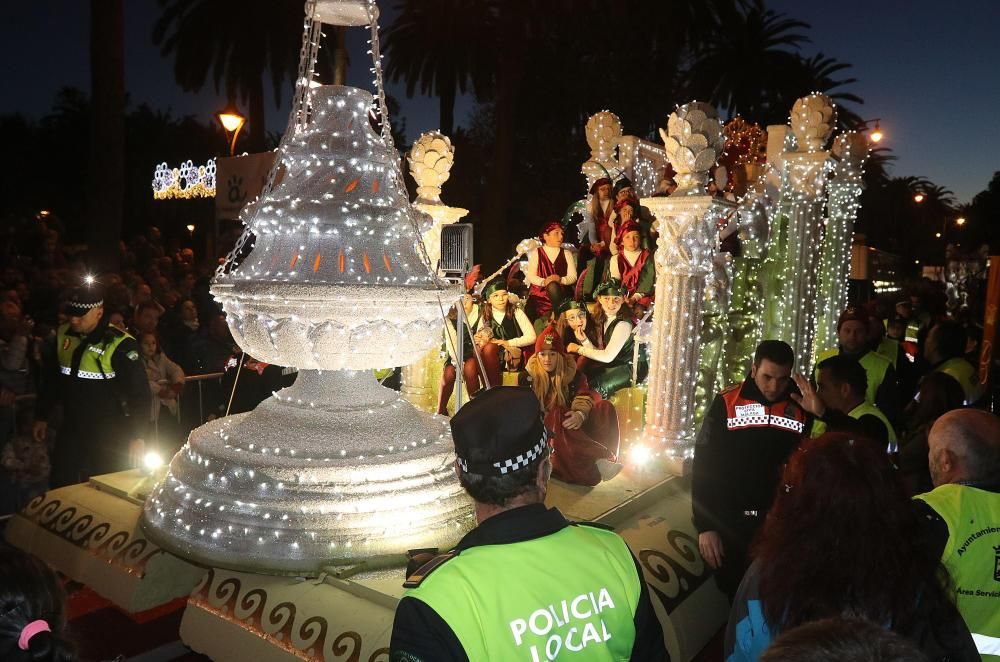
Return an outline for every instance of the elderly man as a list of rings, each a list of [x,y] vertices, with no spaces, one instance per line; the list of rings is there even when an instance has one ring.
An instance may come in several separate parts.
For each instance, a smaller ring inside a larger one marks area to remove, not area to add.
[[[946,413],[937,420],[930,431],[928,460],[935,490],[915,497],[917,506],[923,512],[927,537],[949,571],[956,590],[956,604],[968,627],[984,660],[1000,660],[1000,419],[984,410],[962,409]]]
[[[548,660],[577,657],[589,660],[667,660],[662,629],[653,610],[640,568],[625,542],[617,534],[599,527],[567,521],[558,510],[543,506],[551,467],[548,434],[541,419],[539,402],[529,387],[497,387],[481,393],[454,416],[451,423],[457,458],[455,470],[462,485],[474,500],[478,526],[446,554],[434,558],[410,576],[404,586],[409,589],[398,604],[391,639],[391,660],[409,662],[451,660]]]

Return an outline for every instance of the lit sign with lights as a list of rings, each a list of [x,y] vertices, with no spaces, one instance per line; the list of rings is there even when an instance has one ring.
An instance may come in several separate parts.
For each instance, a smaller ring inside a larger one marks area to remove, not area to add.
[[[153,196],[156,200],[171,199],[214,198],[216,193],[216,164],[215,159],[210,159],[205,165],[195,166],[191,160],[185,161],[180,167],[171,169],[165,162],[158,165],[155,170],[152,182]]]

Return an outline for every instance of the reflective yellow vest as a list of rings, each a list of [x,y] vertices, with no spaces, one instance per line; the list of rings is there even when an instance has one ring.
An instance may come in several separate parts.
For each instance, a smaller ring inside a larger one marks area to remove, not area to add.
[[[982,396],[982,389],[976,368],[962,357],[956,357],[943,362],[934,370],[952,376],[962,387],[965,398],[965,404],[970,405],[978,401]]]
[[[950,573],[956,592],[956,604],[968,627],[984,660],[1000,661],[1000,494],[965,485],[947,484],[914,498],[923,500],[940,515],[947,525],[949,536],[942,555],[942,562]]]
[[[893,427],[878,407],[868,402],[864,402],[847,413],[851,418],[858,420],[865,415],[872,415],[879,419],[887,429],[888,435],[889,448],[890,452],[895,452],[897,444],[897,437]],[[827,428],[826,424],[822,421],[818,419],[814,419],[812,429],[810,436],[816,438],[823,434]]]
[[[112,359],[114,352],[122,341],[131,336],[123,332],[105,343],[88,345],[83,351],[75,377],[94,380],[114,379],[116,375],[112,365]],[[72,357],[83,340],[78,336],[69,333],[69,323],[59,326],[57,333],[57,355],[61,373],[68,376],[73,376],[72,365]]]
[[[890,360],[877,352],[869,351],[857,360],[866,371],[867,379],[867,387],[865,398],[868,402],[876,402],[876,394],[884,379],[888,368],[893,364]],[[818,355],[814,372],[814,379],[819,385],[819,365],[823,360],[840,354],[839,348],[832,348],[822,352]]]
[[[571,525],[549,536],[511,544],[475,546],[464,550],[429,573],[416,588],[409,589],[404,596],[419,599],[433,609],[451,627],[470,660],[483,661],[574,659],[572,660],[629,660],[635,639],[634,617],[641,592],[640,577],[625,541],[615,533],[594,527]]]

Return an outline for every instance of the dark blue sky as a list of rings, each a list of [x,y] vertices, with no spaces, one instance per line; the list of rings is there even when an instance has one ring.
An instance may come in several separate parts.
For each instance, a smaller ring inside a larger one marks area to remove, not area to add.
[[[984,188],[1000,164],[1000,122],[997,118],[1000,107],[1000,0],[955,0],[947,4],[930,0],[851,0],[831,1],[768,0],[769,7],[812,24],[808,34],[813,41],[802,49],[808,55],[818,51],[854,65],[847,73],[860,81],[847,88],[866,100],[860,111],[863,117],[881,117],[886,140],[899,160],[893,165],[893,175],[922,175],[953,190],[962,203]],[[89,89],[89,2],[58,0],[34,0],[28,3],[7,3],[0,33],[0,61],[6,62],[0,113],[19,111],[36,117],[50,110],[56,91],[66,84]],[[161,58],[151,42],[152,25],[159,11],[155,0],[126,1],[126,84],[132,103],[146,102],[155,107],[207,118],[225,102],[210,87],[197,94],[183,93],[174,82],[170,62]],[[403,104],[409,138],[437,126],[437,101],[426,98],[405,99],[402,90],[389,88]],[[348,83],[367,87],[363,29],[350,29],[352,64]],[[279,131],[286,125],[288,98],[279,109],[268,103],[268,127]],[[460,103],[457,116],[460,125],[471,103]]]

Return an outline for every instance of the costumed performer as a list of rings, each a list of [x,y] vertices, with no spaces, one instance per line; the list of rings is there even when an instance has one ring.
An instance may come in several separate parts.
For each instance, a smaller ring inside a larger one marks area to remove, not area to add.
[[[617,211],[617,205],[627,201],[632,203],[635,219],[639,224],[642,231],[643,246],[652,252],[656,250],[656,242],[658,234],[654,229],[655,219],[648,208],[640,204],[640,200],[635,193],[632,183],[628,178],[623,176],[616,181],[613,188],[616,210],[611,215],[609,222],[614,232],[613,236],[617,235],[616,226],[620,225],[623,221]],[[610,248],[612,253],[616,253],[617,249],[612,242]]]
[[[463,382],[470,397],[475,395],[482,387],[480,370],[473,348],[473,343],[478,339],[477,348],[482,352],[484,343],[489,342],[485,334],[480,333],[476,339],[469,330],[477,328],[481,314],[481,305],[477,303],[473,295],[465,294],[462,301],[466,320],[468,325],[463,336]],[[457,376],[456,370],[457,358],[456,354],[457,342],[457,313],[454,305],[448,315],[448,323],[445,327],[445,349],[447,356],[440,381],[437,414],[448,415],[447,406],[453,392]]]
[[[607,177],[603,177],[596,180],[590,187],[590,198],[587,205],[588,242],[589,246],[589,257],[598,256],[609,250],[612,238],[609,222],[614,207],[611,195],[611,180]]]
[[[567,351],[591,359],[584,368],[591,388],[607,399],[619,390],[628,386],[632,379],[635,341],[632,332],[631,311],[625,305],[625,292],[618,280],[607,280],[598,287],[595,294],[599,305],[594,312],[594,321],[599,331],[600,347],[594,348],[576,343],[567,346]],[[642,381],[646,376],[648,365],[644,353],[640,351],[637,369],[637,381]]]
[[[623,223],[619,228],[616,243],[619,249],[617,255],[611,259],[610,270],[610,277],[620,280],[625,291],[625,296],[636,317],[641,317],[652,304],[654,298],[656,274],[651,252],[647,249],[641,247],[641,229],[638,223],[632,220]]]
[[[556,327],[565,347],[573,343],[583,346],[596,347],[600,346],[597,327],[592,318],[587,304],[581,301],[573,299],[568,299],[563,302],[559,309],[559,316],[556,323]],[[576,363],[578,370],[582,370],[588,359],[577,354]]]
[[[569,483],[591,486],[612,478],[620,471],[621,465],[616,462],[619,442],[617,415],[612,404],[605,400],[596,399],[590,389],[585,375],[577,370],[573,358],[567,355],[557,329],[551,325],[543,330],[536,340],[534,353],[519,376],[519,385],[531,387],[541,404],[545,426],[553,433],[552,448],[553,477]]]
[[[527,309],[530,319],[543,321],[537,328],[543,327],[552,312],[569,294],[571,286],[576,283],[577,275],[575,256],[571,251],[562,247],[564,232],[559,220],[551,220],[544,225],[540,234],[543,245],[528,252],[528,263],[525,272],[525,279],[530,288],[528,294]]]
[[[482,307],[474,339],[478,346],[482,347],[481,354],[487,378],[492,386],[501,385],[501,368],[519,366],[524,352],[530,353],[537,336],[534,328],[524,311],[511,300],[506,289],[506,278],[502,275],[495,278],[484,287],[482,294],[486,302]]]

